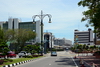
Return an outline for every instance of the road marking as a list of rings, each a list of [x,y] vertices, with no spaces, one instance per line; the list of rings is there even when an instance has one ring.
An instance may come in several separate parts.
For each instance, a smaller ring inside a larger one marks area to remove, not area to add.
[[[67,56],[65,55],[58,55],[61,56]]]
[[[51,65],[50,63],[49,65]]]
[[[71,53],[68,53],[71,57],[73,61],[76,66],[77,67],[78,67],[78,66],[75,61],[70,54]]]

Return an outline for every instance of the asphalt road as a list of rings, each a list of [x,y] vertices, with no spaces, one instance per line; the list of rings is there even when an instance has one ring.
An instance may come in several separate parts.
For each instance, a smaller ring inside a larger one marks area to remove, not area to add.
[[[73,57],[76,55],[71,53],[71,55],[69,51],[65,51],[61,52],[57,52],[57,56],[50,56],[50,53],[48,56],[41,58],[38,59],[27,63],[15,66],[16,67],[78,67],[78,63],[77,65],[78,61],[73,59]]]

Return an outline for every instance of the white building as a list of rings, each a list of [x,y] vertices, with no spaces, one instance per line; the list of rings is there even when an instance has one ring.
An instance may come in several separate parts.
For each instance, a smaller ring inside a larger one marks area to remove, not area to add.
[[[4,30],[11,29],[30,29],[35,32],[36,32],[37,36],[36,37],[35,42],[41,43],[41,28],[40,21],[32,22],[34,21],[28,22],[23,22],[21,21],[17,18],[8,18],[8,21],[0,22],[1,28],[6,29]]]
[[[54,39],[54,43],[55,45],[64,46],[62,45],[67,46],[71,46],[72,45],[72,41],[70,40],[68,40],[64,38],[56,38]]]
[[[47,48],[51,48],[52,47],[53,49],[54,45],[54,37],[52,33],[50,32],[44,32],[44,45],[45,43]]]
[[[77,36],[77,40],[78,44],[82,44],[91,45],[95,44],[93,42],[93,31],[90,29],[87,30],[89,31],[81,31],[75,30],[74,33],[74,43],[76,42],[76,38]]]

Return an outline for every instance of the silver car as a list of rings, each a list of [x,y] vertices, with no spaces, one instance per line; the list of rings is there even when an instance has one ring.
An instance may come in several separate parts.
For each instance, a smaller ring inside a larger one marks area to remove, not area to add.
[[[56,51],[52,51],[51,54],[51,56],[57,56],[57,52]]]

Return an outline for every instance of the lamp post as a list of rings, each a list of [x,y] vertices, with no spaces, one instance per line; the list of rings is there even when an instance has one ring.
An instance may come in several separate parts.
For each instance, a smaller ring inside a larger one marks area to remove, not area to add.
[[[52,52],[52,32],[51,34],[51,54]]]
[[[35,18],[38,17],[39,17],[41,24],[41,45],[43,45],[43,20],[45,16],[48,16],[49,20],[49,23],[51,23],[51,15],[49,14],[43,14],[43,11],[41,9],[41,14],[39,15],[35,15],[31,18],[33,18],[33,22],[35,22]],[[44,47],[44,49],[45,49],[45,48]]]

